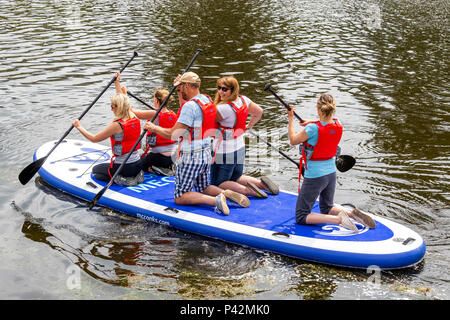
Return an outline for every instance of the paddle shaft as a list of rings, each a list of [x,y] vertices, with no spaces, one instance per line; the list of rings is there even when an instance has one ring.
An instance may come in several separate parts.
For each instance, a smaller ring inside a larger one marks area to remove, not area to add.
[[[291,158],[287,154],[275,147],[270,143],[255,133],[251,130],[248,130],[248,132],[265,143],[274,150],[278,152],[293,163],[297,165],[297,167],[299,167],[299,163]]]
[[[22,171],[19,175],[19,180],[24,186],[28,182],[41,167],[48,157],[65,138],[71,131],[74,127],[72,124],[71,126],[58,141],[47,154],[46,156],[36,160],[25,168]],[[83,112],[78,118],[80,121],[84,116],[99,99],[104,93],[111,85],[116,79],[116,77],[114,77],[97,96],[94,100]],[[137,52],[134,52],[132,57],[129,60],[120,70],[121,74],[125,69],[138,54]]]
[[[266,90],[272,93],[275,97],[278,100],[284,105],[286,109],[290,110],[290,109],[289,105],[276,94],[270,87],[270,85],[266,85],[265,91]],[[305,122],[304,121],[294,110],[294,115],[300,122],[301,123]]]
[[[112,184],[115,178],[117,177],[135,149],[147,132],[145,128],[134,145],[128,153],[124,160],[120,165],[112,177],[107,185],[98,193],[90,203],[89,208],[92,209],[101,197]],[[174,85],[162,103],[160,107],[150,121],[153,122],[158,117],[159,113],[167,103],[170,97],[176,89],[177,86]],[[202,52],[199,48],[182,74],[186,73],[190,68],[198,56]]]
[[[153,110],[157,110],[154,107],[148,104],[144,101],[140,99],[140,98],[136,96],[131,92],[127,90],[127,94],[129,95],[149,108]]]

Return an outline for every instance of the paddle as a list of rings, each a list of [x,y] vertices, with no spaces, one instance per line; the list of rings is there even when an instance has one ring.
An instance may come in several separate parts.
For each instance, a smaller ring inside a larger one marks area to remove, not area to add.
[[[129,95],[149,108],[153,110],[157,110],[154,107],[148,104],[147,103],[136,96],[129,91],[127,89],[127,94]]]
[[[283,100],[270,88],[271,86],[270,84],[266,84],[264,88],[264,91],[268,91],[272,93],[277,100],[284,105],[286,109],[290,110],[290,108],[288,104]],[[305,122],[298,114],[294,112],[294,116],[301,122],[299,123],[303,123]]]
[[[349,155],[340,155],[336,157],[336,168],[341,172],[345,172],[349,170],[353,167],[356,162],[355,158]],[[272,93],[285,107],[286,109],[290,110],[290,108],[288,104],[284,101],[270,88],[271,86],[270,84],[266,84],[264,88],[264,91],[268,91]],[[294,111],[294,116],[302,123],[304,123],[304,120],[295,112]]]
[[[30,179],[36,174],[48,157],[56,148],[71,131],[74,128],[72,124],[71,126],[47,154],[47,155],[34,161],[22,170],[18,177],[20,182],[24,185],[29,182]],[[98,95],[94,100],[83,112],[78,118],[80,121],[83,117],[98,100],[117,78],[115,76],[104,88]],[[129,60],[122,68],[120,71],[122,73],[125,69],[138,54],[137,52],[134,52],[132,57]]]
[[[124,160],[114,174],[107,185],[103,189],[98,192],[89,205],[89,209],[92,209],[101,197],[112,184],[113,184],[114,180],[121,171],[124,166],[139,143],[145,135],[147,131],[145,128],[131,150],[133,150],[129,152]],[[170,97],[177,87],[174,85],[162,103],[159,109],[158,109],[153,117],[150,121],[153,122],[157,118],[159,113],[167,103]],[[198,49],[188,65],[182,74],[186,73],[194,62],[199,54],[203,51]]]

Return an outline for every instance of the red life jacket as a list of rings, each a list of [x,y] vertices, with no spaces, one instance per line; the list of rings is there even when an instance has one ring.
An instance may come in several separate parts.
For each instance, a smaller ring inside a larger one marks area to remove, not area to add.
[[[316,121],[315,123],[318,127],[318,139],[316,145],[314,146],[306,142],[303,142],[303,147],[301,153],[300,166],[299,179],[299,183],[301,179],[302,163],[305,162],[305,169],[307,169],[307,161],[323,161],[331,159],[336,155],[337,149],[343,133],[343,128],[338,119],[334,117],[333,121],[335,122],[326,125],[322,125],[321,121]],[[312,152],[312,156],[307,159],[306,153]],[[306,146],[313,151],[305,151]]]
[[[248,113],[249,109],[245,101],[241,95],[240,98],[243,104],[241,108],[239,108],[232,102],[227,102],[232,108],[235,113],[236,119],[234,125],[230,128],[219,125],[223,137],[224,135],[226,140],[232,136],[233,140],[240,136],[245,132],[246,126],[246,122],[248,117]]]
[[[192,140],[203,139],[209,136],[215,136],[215,131],[218,127],[216,121],[215,122],[217,112],[216,107],[212,99],[208,95],[204,94],[203,95],[208,98],[209,102],[205,104],[198,99],[192,99],[188,101],[194,101],[201,109],[203,117],[202,126],[200,127],[192,127],[188,129],[190,133],[189,136],[189,144]],[[178,118],[184,105],[184,103],[179,110],[177,114],[177,118]]]
[[[148,152],[149,148],[152,147],[166,146],[171,145],[175,143],[175,141],[168,139],[153,132],[147,131],[147,138],[146,143],[147,147],[144,155]],[[156,121],[155,124],[160,126],[164,128],[172,128],[177,121],[178,117],[173,111],[169,110],[168,112],[160,112]]]
[[[116,134],[110,137],[113,156],[118,156],[126,154],[131,151],[132,148],[140,136],[141,132],[141,127],[140,120],[136,117],[124,121],[121,119],[115,121],[120,125],[122,129],[122,133]],[[134,151],[138,150],[140,148],[140,144],[138,144]]]

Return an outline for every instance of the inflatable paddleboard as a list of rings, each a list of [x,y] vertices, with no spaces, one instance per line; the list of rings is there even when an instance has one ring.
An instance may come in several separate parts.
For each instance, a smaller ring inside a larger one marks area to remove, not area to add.
[[[144,182],[135,186],[121,186],[113,184],[98,201],[97,205],[107,207],[135,217],[162,224],[193,233],[258,249],[274,252],[304,260],[339,266],[358,268],[377,267],[381,269],[391,269],[407,267],[415,264],[422,260],[426,249],[425,244],[420,235],[408,228],[384,218],[370,215],[376,222],[375,229],[369,229],[355,222],[360,232],[356,233],[334,224],[326,224],[302,226],[295,223],[295,210],[297,194],[283,191],[276,196],[271,195],[266,199],[250,198],[251,205],[244,209],[228,201],[231,213],[227,216],[215,212],[213,207],[204,205],[192,206],[177,205],[173,198],[175,176],[160,176],[146,173]],[[106,184],[93,178],[91,171],[94,165],[103,162],[110,162],[110,147],[85,141],[73,140],[65,140],[52,152],[39,171],[40,176],[49,184],[60,190],[90,202]],[[34,155],[34,160],[46,156],[56,141],[51,141],[38,148]],[[318,201],[313,208],[313,212],[319,212]]]

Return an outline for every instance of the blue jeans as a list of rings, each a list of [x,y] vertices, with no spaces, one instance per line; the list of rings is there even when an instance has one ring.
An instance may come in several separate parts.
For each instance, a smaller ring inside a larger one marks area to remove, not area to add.
[[[244,167],[245,157],[245,147],[232,153],[226,154],[220,154],[216,155],[215,162],[211,166],[211,170],[210,174],[211,178],[211,185],[219,186],[222,182],[227,181],[236,181],[242,176]]]

